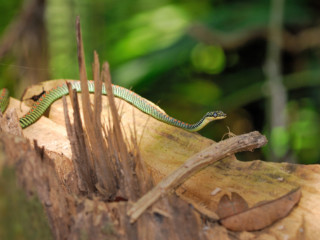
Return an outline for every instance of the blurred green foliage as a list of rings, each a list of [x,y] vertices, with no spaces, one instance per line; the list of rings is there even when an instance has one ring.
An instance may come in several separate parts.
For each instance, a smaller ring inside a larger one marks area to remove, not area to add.
[[[319,134],[318,126],[320,98],[318,94],[320,81],[319,62],[320,56],[319,43],[301,50],[286,48],[282,49],[282,70],[289,97],[287,106],[288,128],[277,128],[267,131],[269,124],[267,98],[268,91],[264,66],[266,58],[267,30],[270,14],[270,0],[255,1],[251,0],[239,1],[208,0],[198,1],[160,0],[156,1],[138,0],[133,2],[128,0],[119,1],[111,0],[76,0],[72,1],[56,0],[47,0],[46,18],[50,59],[49,71],[52,79],[67,78],[78,79],[78,69],[74,21],[78,14],[81,18],[82,28],[88,74],[91,77],[91,64],[93,60],[93,51],[97,50],[101,61],[109,61],[114,83],[130,88],[159,105],[170,115],[189,122],[197,121],[205,112],[215,109],[220,109],[228,113],[228,119],[211,124],[200,132],[204,135],[219,141],[227,131],[239,134],[254,130],[263,131],[268,137],[276,157],[301,163],[319,163],[320,145],[316,140]],[[284,16],[284,29],[294,37],[304,31],[318,28],[320,5],[317,0],[286,1]],[[14,91],[13,79],[18,69],[12,65],[24,66],[14,62],[12,55],[0,60],[0,78],[7,80],[0,83],[1,87],[8,86]],[[7,9],[1,17],[1,33],[22,7],[22,1],[0,2],[1,9]],[[263,152],[256,151],[253,155],[241,155],[242,160],[257,158],[265,159],[270,155],[267,147]],[[318,40],[312,37],[300,40],[307,45]]]
[[[318,140],[320,135],[319,117],[319,111],[314,102],[310,98],[306,98],[299,101],[293,101],[289,102],[288,107],[289,115],[291,116],[289,128],[289,139],[292,151],[293,151],[298,162],[306,164],[319,163],[320,153],[319,148],[319,144]]]
[[[191,58],[193,66],[200,72],[202,72],[210,74],[216,74],[221,72],[225,67],[225,55],[223,50],[221,46],[215,45],[211,45],[197,44],[193,49],[191,54]]]

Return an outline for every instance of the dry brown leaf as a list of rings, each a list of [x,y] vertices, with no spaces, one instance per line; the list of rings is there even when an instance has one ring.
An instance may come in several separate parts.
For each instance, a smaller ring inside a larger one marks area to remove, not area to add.
[[[232,204],[232,198],[228,204],[226,198],[221,199],[221,208],[219,202],[219,211],[218,209],[221,224],[230,230],[237,231],[253,231],[262,229],[270,225],[276,221],[288,215],[292,209],[299,201],[301,196],[301,192],[300,188],[293,190],[285,195],[281,197],[271,201],[261,203],[251,208],[241,211],[237,213],[235,212],[232,214],[231,208],[232,210],[238,209],[234,206],[242,205],[242,197],[238,198],[236,196],[236,202]],[[221,213],[225,208],[226,213]],[[221,217],[220,215],[224,216],[228,217]]]
[[[240,213],[245,211],[249,208],[247,202],[238,194],[234,192],[232,192],[231,196],[231,200],[227,194],[226,194],[222,196],[219,202],[217,213],[221,219]]]

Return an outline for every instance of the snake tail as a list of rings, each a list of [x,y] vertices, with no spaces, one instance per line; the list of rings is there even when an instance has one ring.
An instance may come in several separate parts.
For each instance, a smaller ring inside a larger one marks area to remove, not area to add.
[[[5,113],[4,112],[6,109],[9,103],[9,91],[6,89],[1,89],[0,92],[0,109],[1,113]]]

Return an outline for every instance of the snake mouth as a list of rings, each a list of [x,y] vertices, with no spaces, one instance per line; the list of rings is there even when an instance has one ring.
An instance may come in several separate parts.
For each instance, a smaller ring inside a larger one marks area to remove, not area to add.
[[[228,116],[225,114],[225,115],[217,117],[215,120],[219,120],[224,119]]]

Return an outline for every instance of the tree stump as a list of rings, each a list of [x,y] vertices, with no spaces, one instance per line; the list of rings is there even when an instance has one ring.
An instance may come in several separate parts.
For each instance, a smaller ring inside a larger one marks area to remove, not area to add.
[[[86,239],[230,239],[317,239],[320,234],[320,186],[320,165],[301,165],[286,163],[273,163],[256,160],[245,162],[238,161],[234,155],[229,156],[208,166],[194,174],[181,184],[169,198],[163,198],[161,206],[157,203],[150,208],[135,223],[131,223],[127,213],[133,203],[121,200],[109,202],[94,195],[86,195],[81,191],[72,158],[72,152],[65,125],[62,100],[57,100],[51,107],[49,112],[34,124],[23,130],[23,136],[30,141],[32,146],[24,138],[1,133],[0,147],[4,154],[0,167],[3,163],[15,166],[20,183],[27,192],[32,191],[38,196],[47,214],[51,230],[55,239],[78,239],[82,237]],[[215,142],[196,133],[191,133],[158,121],[143,113],[124,101],[115,98],[121,120],[121,127],[125,137],[129,140],[134,132],[142,161],[151,173],[152,179],[155,185],[182,165],[188,159],[214,143]],[[248,231],[236,232],[228,230],[217,221],[218,204],[222,196],[234,192],[242,196],[250,207],[260,202],[276,200],[297,187],[301,188],[302,196],[300,202],[286,217],[259,231],[247,232]],[[103,97],[101,122],[109,127],[112,122],[109,114],[107,97]],[[11,98],[9,108],[15,108],[20,117],[29,108],[23,103],[20,112],[20,101]],[[42,90],[42,84],[29,89],[25,98],[39,94]],[[67,80],[48,81],[43,84],[45,91]],[[72,112],[69,97],[67,98],[69,112]],[[172,206],[164,209],[163,206]]]

